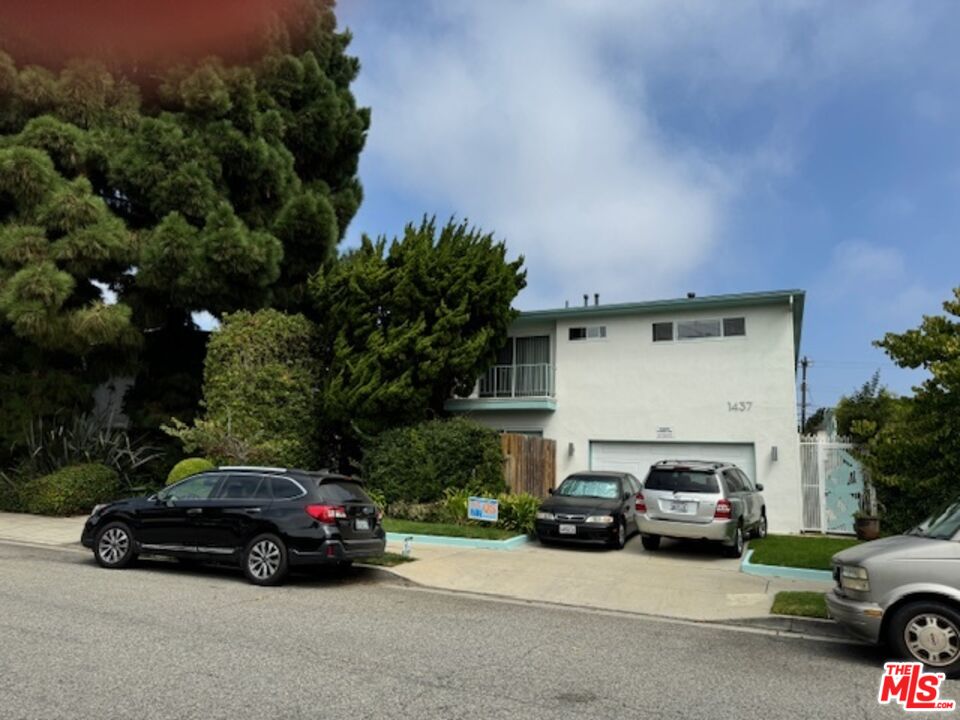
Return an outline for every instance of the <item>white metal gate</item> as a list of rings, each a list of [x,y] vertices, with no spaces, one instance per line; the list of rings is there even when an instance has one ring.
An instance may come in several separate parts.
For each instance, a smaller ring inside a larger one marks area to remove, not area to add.
[[[800,442],[803,531],[808,531],[850,535],[854,532],[853,517],[858,508],[864,485],[863,467],[853,454],[854,445],[842,438],[831,438],[821,435],[801,436]]]

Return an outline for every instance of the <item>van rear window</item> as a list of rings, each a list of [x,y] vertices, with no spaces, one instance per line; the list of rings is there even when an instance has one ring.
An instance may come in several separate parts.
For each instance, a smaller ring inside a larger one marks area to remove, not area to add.
[[[711,472],[684,470],[655,469],[650,471],[644,484],[644,489],[673,492],[710,493],[719,493],[719,487],[716,475]]]

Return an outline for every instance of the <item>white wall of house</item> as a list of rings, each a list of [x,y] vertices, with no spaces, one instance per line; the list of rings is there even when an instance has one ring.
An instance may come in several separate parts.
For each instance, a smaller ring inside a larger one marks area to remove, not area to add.
[[[487,410],[470,412],[471,417],[493,428],[514,431],[542,431],[544,437],[557,440],[557,481],[572,472],[590,468],[629,469],[642,480],[650,459],[662,450],[664,459],[695,451],[709,456],[694,459],[744,458],[752,446],[754,480],[763,484],[771,532],[799,532],[801,525],[800,463],[796,419],[794,324],[791,307],[787,302],[741,308],[669,310],[656,314],[570,316],[535,326],[521,319],[510,334],[523,335],[549,332],[553,338],[553,361],[556,366],[556,410]],[[746,320],[746,336],[653,342],[652,323],[743,316]],[[605,325],[606,338],[570,341],[570,327]],[[639,444],[613,446],[610,442]],[[637,467],[628,467],[636,457]]]

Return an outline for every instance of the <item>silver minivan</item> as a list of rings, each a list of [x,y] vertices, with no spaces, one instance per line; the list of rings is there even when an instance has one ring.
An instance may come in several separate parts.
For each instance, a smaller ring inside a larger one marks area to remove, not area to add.
[[[830,616],[856,636],[874,643],[886,643],[897,656],[924,663],[930,668],[951,676],[960,675],[960,501],[905,534],[858,545],[836,554],[832,559],[835,588],[825,596]]]
[[[725,554],[731,557],[741,557],[747,536],[764,537],[767,531],[766,509],[762,485],[756,484],[737,466],[729,463],[695,460],[663,460],[652,466],[636,499],[636,520],[644,549],[653,551],[659,548],[661,537],[715,541],[723,545]]]

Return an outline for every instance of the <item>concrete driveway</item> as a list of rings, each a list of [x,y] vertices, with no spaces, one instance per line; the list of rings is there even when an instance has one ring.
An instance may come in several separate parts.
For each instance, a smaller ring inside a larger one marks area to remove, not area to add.
[[[664,541],[659,552],[645,551],[636,535],[622,551],[580,547],[545,547],[534,541],[513,551],[444,548],[414,544],[413,555],[417,561],[392,568],[396,574],[425,586],[521,599],[698,620],[732,620],[767,616],[775,594],[781,590],[828,590],[830,584],[763,578],[740,573],[739,561],[722,557],[715,545]],[[388,549],[399,552],[401,547],[392,545]]]

